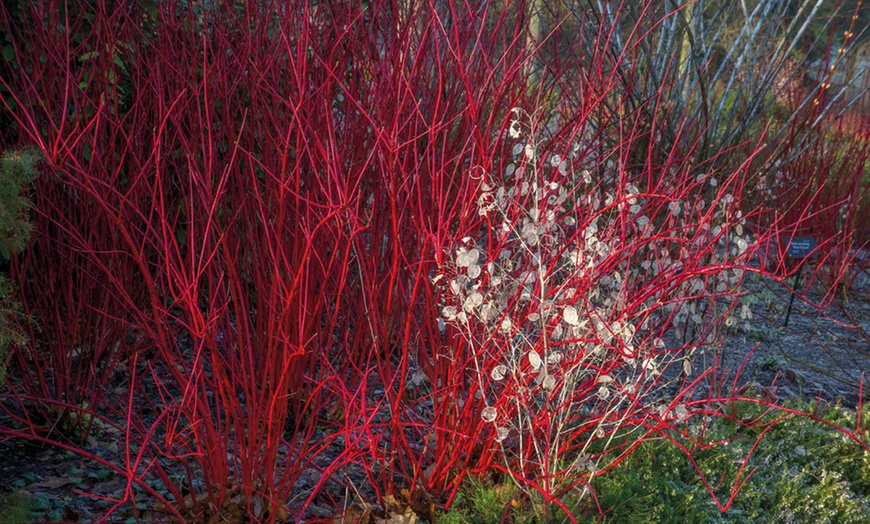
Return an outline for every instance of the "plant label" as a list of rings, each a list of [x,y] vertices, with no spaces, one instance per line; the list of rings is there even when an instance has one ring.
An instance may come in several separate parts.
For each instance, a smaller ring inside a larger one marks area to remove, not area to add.
[[[812,252],[817,247],[817,243],[813,237],[792,237],[787,248],[787,256],[794,258],[807,258],[809,255],[810,259],[816,255]]]

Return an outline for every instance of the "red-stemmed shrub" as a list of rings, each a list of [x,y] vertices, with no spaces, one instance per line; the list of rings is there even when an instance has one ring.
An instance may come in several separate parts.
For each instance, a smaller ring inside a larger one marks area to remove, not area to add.
[[[859,6],[850,14],[850,24],[843,35],[829,35],[823,54],[804,75],[795,75],[777,97],[778,109],[771,122],[769,148],[759,159],[756,178],[752,181],[754,201],[766,208],[758,226],[770,229],[771,245],[766,248],[771,256],[767,262],[774,273],[783,276],[794,273],[800,261],[787,257],[788,246],[794,237],[813,237],[819,245],[813,254],[813,271],[807,272],[808,282],[820,280],[829,293],[822,302],[828,303],[838,288],[848,288],[870,264],[866,251],[870,237],[870,181],[866,175],[870,157],[870,107],[867,103],[866,90],[870,76],[860,66],[860,54],[846,52],[853,48]]]
[[[114,510],[135,502],[132,485],[144,489],[177,521],[247,517],[258,522],[300,520],[322,498],[338,506],[337,487],[367,502],[428,492],[449,505],[464,476],[500,472],[550,504],[576,489],[584,493],[591,476],[618,464],[635,445],[609,456],[610,444],[638,429],[636,441],[673,434],[695,413],[711,414],[709,394],[722,401],[713,347],[719,329],[751,314],[736,301],[752,247],[745,224],[755,214],[741,200],[759,140],[748,142],[751,153],[735,164],[731,148],[711,152],[700,147],[709,123],[654,96],[638,101],[633,65],[658,27],[675,16],[643,2],[643,22],[627,23],[617,15],[580,40],[576,54],[556,54],[530,85],[528,71],[537,47],[527,23],[532,3],[374,2],[362,3],[140,3],[116,8],[105,3],[34,2],[25,8],[31,26],[4,24],[22,68],[1,81],[16,100],[11,110],[24,138],[39,145],[51,175],[36,181],[36,246],[15,265],[27,311],[46,332],[33,332],[31,354],[19,353],[12,393],[2,395],[4,410],[23,426],[0,428],[4,434],[51,442],[94,458],[87,446],[70,444],[31,417],[72,410],[98,438],[116,439],[124,452],[110,466],[129,481]],[[676,85],[670,76],[659,85],[661,95]],[[161,494],[147,485],[156,478],[167,487]]]

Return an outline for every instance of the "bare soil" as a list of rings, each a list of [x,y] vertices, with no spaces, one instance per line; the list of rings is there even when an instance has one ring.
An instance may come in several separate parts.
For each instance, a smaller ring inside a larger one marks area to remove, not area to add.
[[[789,314],[790,291],[781,284],[763,277],[747,277],[744,286],[748,292],[743,301],[751,306],[754,317],[747,322],[742,321],[724,339],[723,361],[732,373],[742,365],[743,369],[738,382],[770,391],[775,397],[782,399],[791,397],[818,398],[831,402],[840,401],[846,407],[854,408],[858,403],[862,377],[870,371],[870,269],[858,276],[848,291],[838,293],[831,304],[820,310],[799,299],[794,300]],[[805,291],[808,301],[818,303],[824,299],[820,285],[813,285],[808,290],[802,281],[797,290]]]

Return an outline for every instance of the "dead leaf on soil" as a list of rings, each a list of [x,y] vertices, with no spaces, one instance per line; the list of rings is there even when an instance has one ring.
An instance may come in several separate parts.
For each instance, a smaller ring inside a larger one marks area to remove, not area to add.
[[[367,506],[362,509],[354,507],[349,508],[343,515],[337,516],[333,519],[333,524],[371,524],[373,516],[372,507]]]
[[[420,486],[416,486],[411,492],[409,497],[410,507],[417,516],[423,520],[431,524],[435,524],[435,508],[434,497],[424,488]]]
[[[72,483],[71,479],[64,477],[50,477],[45,479],[31,484],[27,486],[28,489],[35,488],[58,488],[66,485]]]
[[[416,524],[418,517],[408,504],[398,500],[392,495],[385,495],[384,502],[387,507],[387,514],[385,518],[374,518],[375,524]],[[402,495],[407,498],[407,490],[403,490]]]

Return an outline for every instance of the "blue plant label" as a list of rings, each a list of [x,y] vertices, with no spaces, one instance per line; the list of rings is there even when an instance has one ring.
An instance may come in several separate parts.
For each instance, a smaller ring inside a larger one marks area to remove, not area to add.
[[[805,258],[808,256],[816,256],[812,251],[817,247],[817,243],[813,237],[792,237],[787,248],[787,256],[795,258]]]

